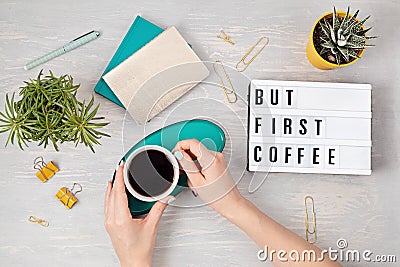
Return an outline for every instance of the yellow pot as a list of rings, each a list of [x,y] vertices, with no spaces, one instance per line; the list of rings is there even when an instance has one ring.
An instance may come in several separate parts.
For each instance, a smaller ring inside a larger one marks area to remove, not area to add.
[[[311,64],[317,68],[321,69],[322,70],[328,70],[347,66],[352,64],[356,62],[359,58],[357,58],[350,62],[345,64],[340,64],[340,65],[329,62],[319,55],[315,48],[313,40],[313,34],[315,29],[319,22],[325,18],[332,18],[333,16],[333,12],[329,12],[323,15],[317,20],[312,28],[309,39],[306,49],[306,54]],[[338,15],[343,18],[346,14],[346,12],[341,11],[337,11]],[[358,55],[361,57],[365,50],[364,48],[362,51],[361,49]]]

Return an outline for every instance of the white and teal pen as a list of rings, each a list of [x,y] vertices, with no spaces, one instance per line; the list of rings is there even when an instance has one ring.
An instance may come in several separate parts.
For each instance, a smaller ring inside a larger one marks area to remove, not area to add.
[[[73,40],[62,47],[51,52],[45,55],[26,64],[24,67],[25,71],[33,68],[48,61],[66,53],[87,43],[99,37],[100,36],[100,32],[96,31],[92,31]]]

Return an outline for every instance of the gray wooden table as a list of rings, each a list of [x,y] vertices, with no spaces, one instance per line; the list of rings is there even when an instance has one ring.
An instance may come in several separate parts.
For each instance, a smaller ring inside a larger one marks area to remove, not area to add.
[[[400,260],[399,220],[400,146],[397,140],[400,134],[399,61],[398,42],[400,38],[398,29],[400,5],[397,1],[350,1],[353,10],[361,8],[361,16],[373,15],[367,24],[375,27],[371,32],[381,37],[374,41],[376,47],[368,49],[362,59],[353,66],[333,71],[320,71],[311,66],[306,58],[305,49],[311,27],[320,15],[332,9],[333,1],[208,1],[118,1],[63,1],[0,1],[0,106],[3,111],[5,94],[17,91],[24,81],[37,75],[40,67],[27,72],[22,68],[28,61],[62,45],[81,34],[93,29],[102,30],[102,36],[97,40],[41,66],[46,71],[50,69],[59,75],[69,73],[81,84],[78,97],[88,99],[93,92],[93,88],[137,13],[163,27],[175,25],[203,60],[220,60],[233,67],[244,52],[262,35],[270,36],[270,44],[245,72],[250,79],[276,79],[310,81],[350,82],[369,83],[373,84],[372,157],[373,174],[368,176],[286,174],[270,174],[264,184],[255,193],[249,194],[248,187],[252,174],[245,173],[238,185],[241,192],[262,210],[299,235],[304,236],[303,198],[308,194],[314,196],[317,216],[319,246],[336,248],[336,240],[346,238],[350,249],[370,250],[375,254],[394,254]],[[101,104],[100,114],[112,123],[105,130],[113,136],[104,140],[93,155],[86,147],[64,144],[59,152],[33,146],[21,152],[16,146],[0,147],[0,250],[1,266],[118,266],[118,261],[103,226],[103,201],[106,185],[117,162],[127,148],[143,135],[143,129],[126,123],[124,110],[96,94],[96,101]],[[154,266],[242,266],[269,265],[258,261],[256,253],[258,249],[248,237],[208,207],[186,208],[168,207],[160,224],[154,258]],[[243,103],[231,107],[224,104],[224,97],[220,89],[210,90],[203,86],[199,86],[151,122],[145,130],[157,129],[162,124],[197,115],[209,116],[223,123],[231,135],[225,153],[230,160],[230,169],[235,178],[240,177],[245,165],[246,133],[241,123],[246,122],[246,109]],[[57,163],[61,171],[44,185],[38,180],[32,167],[33,159],[40,155]],[[82,183],[84,190],[78,197],[80,202],[71,210],[66,210],[54,196],[61,186],[70,186],[74,182]],[[186,104],[195,99],[207,99],[220,100],[218,109],[206,108],[196,112]],[[237,42],[234,47],[216,38],[221,27]],[[50,221],[48,229],[27,221],[30,214]],[[176,202],[196,203],[189,192],[183,192]],[[343,263],[347,266],[387,266],[380,263]],[[349,1],[335,1],[336,8],[345,9]],[[0,145],[5,143],[7,135],[0,135]]]

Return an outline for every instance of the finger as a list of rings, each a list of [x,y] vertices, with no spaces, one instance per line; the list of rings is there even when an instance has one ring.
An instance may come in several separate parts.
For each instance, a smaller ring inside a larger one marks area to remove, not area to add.
[[[110,198],[112,186],[111,182],[109,180],[107,187],[105,196],[104,207],[104,214],[107,215],[110,202]]]
[[[164,211],[168,205],[168,202],[158,201],[153,205],[153,206],[147,216],[146,219],[148,223],[153,229],[157,229],[159,222]]]
[[[111,195],[114,207],[114,214],[115,218],[124,219],[131,219],[131,216],[128,205],[128,202],[123,175],[124,163],[122,163],[119,167],[115,177],[113,189]]]
[[[187,182],[190,189],[193,190],[193,186],[194,187],[189,179],[188,178]]]
[[[179,151],[182,155],[184,157],[177,157],[178,161],[180,165],[187,175],[192,185],[196,187],[202,186],[204,183],[205,179],[196,165],[188,154],[184,151]]]
[[[195,139],[191,139],[187,140],[183,140],[179,142],[178,142],[176,146],[177,150],[183,150],[187,152],[189,154],[193,154],[196,158],[201,166],[204,168],[210,165],[213,161],[215,157],[215,152],[207,149],[202,143]]]
[[[163,203],[170,204],[176,199],[173,195],[168,195],[170,196],[164,197],[165,198],[158,200]]]
[[[124,220],[128,220],[132,219],[132,218],[129,207],[126,191],[122,191],[124,192],[115,192],[114,202],[112,206],[113,212],[114,217],[117,219]]]
[[[122,163],[119,167],[116,173],[113,187],[113,191],[115,191],[120,192],[125,191],[124,179],[123,177],[124,163]]]
[[[114,213],[114,207],[115,197],[116,193],[115,195],[116,188],[115,190],[116,185],[117,175],[118,172],[121,167],[121,163],[123,163],[122,159],[118,164],[115,170],[115,173],[113,179],[111,183],[111,190],[109,198],[109,209],[107,210],[111,211],[111,209]]]
[[[188,140],[183,140],[179,141],[176,145],[176,149],[179,150],[184,150],[189,151],[196,157],[200,157],[203,153],[207,153],[208,149],[204,147],[204,145],[196,139],[186,139]]]

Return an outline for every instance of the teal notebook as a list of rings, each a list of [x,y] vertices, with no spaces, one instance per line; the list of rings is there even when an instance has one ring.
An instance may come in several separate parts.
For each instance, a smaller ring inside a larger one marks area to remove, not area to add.
[[[162,32],[164,30],[159,27],[146,20],[139,16],[137,16],[135,20],[109,63],[102,75],[103,76],[149,42]],[[94,89],[95,92],[101,95],[122,107],[123,107],[122,103],[118,99],[104,80],[100,78]]]

